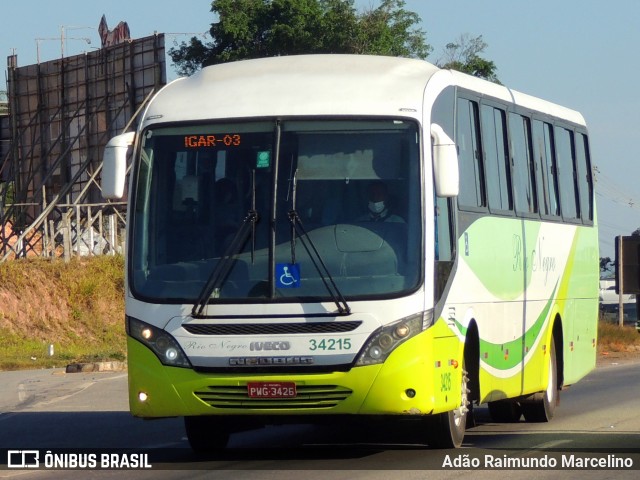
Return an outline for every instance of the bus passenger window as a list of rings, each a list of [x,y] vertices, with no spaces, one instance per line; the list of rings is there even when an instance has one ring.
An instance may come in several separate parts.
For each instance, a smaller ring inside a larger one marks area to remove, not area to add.
[[[576,137],[576,159],[578,175],[578,182],[580,201],[580,209],[583,222],[593,222],[593,184],[591,172],[591,167],[587,136],[579,133]]]
[[[509,113],[509,122],[511,142],[511,151],[513,167],[513,180],[515,208],[517,213],[524,214],[533,214],[537,213],[537,198],[534,181],[535,175],[535,167],[531,150],[531,141],[530,122],[528,118],[517,114]]]
[[[563,217],[570,220],[579,218],[579,210],[577,190],[577,174],[575,167],[573,141],[573,132],[564,128],[556,127],[556,140],[559,183],[561,197],[561,208]]]
[[[457,109],[457,127],[456,143],[459,152],[460,192],[458,199],[461,206],[474,207],[486,207],[483,159],[479,136],[479,119],[477,103],[463,98],[459,98]]]
[[[512,209],[512,203],[510,179],[510,172],[506,141],[505,111],[488,105],[482,105],[482,143],[484,147],[488,202],[491,210],[507,211]]]
[[[553,141],[553,129],[552,125],[538,120],[534,120],[533,125],[533,143],[536,166],[536,180],[538,191],[538,197],[540,201],[540,213],[544,216],[560,216],[558,193],[558,185],[557,172]]]

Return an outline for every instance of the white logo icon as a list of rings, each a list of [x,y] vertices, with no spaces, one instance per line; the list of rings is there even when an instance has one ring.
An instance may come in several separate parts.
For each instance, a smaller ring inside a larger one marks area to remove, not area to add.
[[[7,463],[8,468],[39,468],[40,464],[39,459],[39,450],[8,450],[8,454]]]

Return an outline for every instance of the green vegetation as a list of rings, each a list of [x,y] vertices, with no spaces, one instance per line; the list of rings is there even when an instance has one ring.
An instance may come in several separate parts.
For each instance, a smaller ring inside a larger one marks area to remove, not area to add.
[[[598,330],[598,350],[599,354],[606,354],[614,352],[633,353],[640,355],[640,336],[635,327],[626,325],[621,327],[616,323],[607,319],[601,318]]]
[[[422,20],[418,14],[406,8],[406,0],[377,0],[358,12],[353,0],[213,0],[209,6],[214,20],[209,29],[210,42],[204,43],[197,36],[168,51],[179,74],[189,76],[205,66],[247,59],[304,54],[366,54],[425,59],[433,50],[421,25]],[[473,37],[467,34],[446,45],[443,67],[458,70],[497,82],[496,64],[480,56],[488,46],[481,36]]]
[[[76,258],[66,264],[62,260],[32,259],[22,259],[0,263],[0,370],[35,368],[64,367],[68,364],[109,360],[123,361],[126,357],[126,345],[123,321],[124,315],[124,263],[122,257],[101,256],[88,258]],[[630,326],[621,327],[602,318],[599,327],[599,355],[618,353],[640,355],[640,335]],[[54,352],[53,356],[49,356],[49,347],[52,343]]]
[[[66,264],[62,260],[32,259],[22,259],[0,263],[0,366],[0,370],[31,368],[62,367],[71,363],[107,360],[124,360],[126,355],[125,335],[123,326],[124,312],[124,263],[122,257],[102,256],[98,257],[74,259]],[[53,344],[53,356],[49,355],[49,346]]]
[[[189,44],[184,42],[177,48],[170,49],[169,54],[181,75],[191,75],[204,66],[246,59],[297,54],[340,53],[373,54],[425,58],[432,49],[425,41],[425,32],[419,27],[420,17],[415,13],[404,9],[405,0],[381,0],[381,6],[357,13],[353,0],[213,0],[211,4],[211,11],[216,18],[209,31],[212,41],[206,44],[196,37],[192,38]]]

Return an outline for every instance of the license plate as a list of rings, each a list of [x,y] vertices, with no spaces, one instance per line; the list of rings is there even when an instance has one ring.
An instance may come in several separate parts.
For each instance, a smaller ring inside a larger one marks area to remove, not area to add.
[[[296,386],[294,382],[249,382],[247,385],[248,396],[251,398],[292,398],[296,396]]]

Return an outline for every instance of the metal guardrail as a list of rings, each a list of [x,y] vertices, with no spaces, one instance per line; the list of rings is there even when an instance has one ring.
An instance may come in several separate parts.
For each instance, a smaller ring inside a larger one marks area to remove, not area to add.
[[[120,211],[126,202],[117,203],[83,204],[58,204],[45,215],[39,216],[38,222],[32,224],[26,231],[15,231],[10,222],[5,223],[1,236],[3,249],[0,261],[30,257],[63,258],[67,261],[76,256],[113,255],[124,252],[125,241],[126,216]]]

